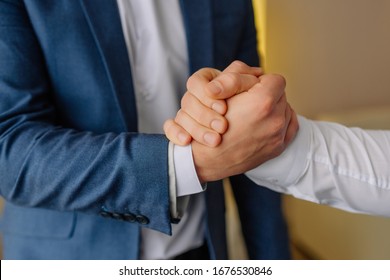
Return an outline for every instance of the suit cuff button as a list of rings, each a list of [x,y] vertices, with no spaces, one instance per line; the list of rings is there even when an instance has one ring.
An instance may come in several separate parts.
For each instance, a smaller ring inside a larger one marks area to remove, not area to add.
[[[134,215],[130,213],[127,213],[123,215],[123,219],[128,222],[133,223],[137,220],[136,219],[135,215]]]
[[[107,211],[102,210],[99,214],[101,214],[99,215],[105,218],[111,218],[112,217],[112,213],[111,213]]]
[[[123,215],[118,213],[112,213],[112,218],[116,219],[117,220],[123,220]]]
[[[137,215],[136,218],[136,220],[139,224],[144,225],[149,224],[149,219],[146,217],[142,215]]]

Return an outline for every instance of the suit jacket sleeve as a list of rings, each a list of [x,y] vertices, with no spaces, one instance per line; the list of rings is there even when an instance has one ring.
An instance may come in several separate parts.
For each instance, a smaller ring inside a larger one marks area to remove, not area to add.
[[[39,43],[33,31],[26,12],[19,4],[7,1],[0,3],[0,181],[1,196],[12,203],[28,207],[36,207],[66,211],[80,211],[92,214],[98,214],[103,210],[110,213],[142,215],[149,219],[148,227],[170,234],[170,227],[167,158],[168,142],[163,135],[146,135],[135,133],[96,133],[78,130],[63,126],[59,112],[60,108],[54,101],[54,96]]]

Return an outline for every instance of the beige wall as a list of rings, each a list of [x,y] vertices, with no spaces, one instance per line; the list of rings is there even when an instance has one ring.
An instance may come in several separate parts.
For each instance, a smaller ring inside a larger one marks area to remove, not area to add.
[[[265,12],[266,16],[265,43],[265,68],[267,72],[282,73],[287,79],[288,98],[298,113],[314,118],[319,117],[358,126],[390,129],[390,1],[386,0],[264,0],[266,4]],[[290,197],[286,199],[285,208],[293,241],[308,257],[324,259],[390,259],[390,219],[351,214],[306,202],[299,201]]]
[[[390,1],[383,0],[267,0],[266,17],[266,71],[282,73],[287,77],[289,99],[299,113],[312,117],[323,112],[335,111],[369,105],[390,104],[390,52]]]

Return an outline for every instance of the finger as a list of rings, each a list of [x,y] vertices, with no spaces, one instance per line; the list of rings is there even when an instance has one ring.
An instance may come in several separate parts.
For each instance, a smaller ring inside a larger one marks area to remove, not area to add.
[[[230,97],[238,93],[249,90],[254,84],[258,82],[256,78],[263,74],[263,70],[259,67],[251,67],[243,62],[237,60],[232,63],[218,76],[205,87],[209,96],[214,99],[225,99]]]
[[[249,93],[262,94],[266,96],[264,97],[270,98],[271,103],[275,104],[276,103],[285,95],[286,81],[284,77],[280,75],[274,74],[267,74],[260,77],[259,78],[260,82],[256,84],[250,89],[248,91]]]
[[[220,75],[221,71],[215,69],[209,68],[202,68],[196,72],[188,79],[187,84],[187,90],[197,97],[199,101],[203,103],[206,106],[213,109],[213,110],[222,115],[226,114],[227,108],[225,100],[217,100],[210,97],[205,93],[205,86],[211,81],[219,75]]]
[[[241,93],[247,91],[251,88],[257,83],[259,82],[259,78],[256,76],[248,74],[242,74],[234,72],[223,72],[217,77],[205,86],[205,90],[208,96],[213,99],[226,99],[231,97],[236,94]]]
[[[226,132],[228,124],[226,119],[218,113],[211,109],[206,106],[197,99],[194,95],[190,93],[186,93],[182,99],[181,106],[182,110],[186,112],[190,117],[196,121],[201,125],[209,128],[215,131],[220,134],[222,134]]]
[[[185,112],[183,110],[179,110],[175,119],[175,122],[187,131],[192,137],[196,141],[204,145],[211,147],[215,147],[220,144],[222,139],[220,135],[214,131],[206,127],[200,125]]]
[[[246,91],[259,81],[257,77],[263,74],[262,68],[256,67],[251,67],[240,61],[235,61],[224,70],[222,74],[219,70],[208,68],[204,68],[194,73],[187,81],[187,89],[199,99],[203,104],[219,113],[219,114],[224,115],[227,110],[226,103],[221,103],[222,99],[226,99],[238,93]],[[205,90],[207,94],[205,96]]]
[[[194,93],[196,92],[203,91],[204,86],[221,74],[221,71],[211,68],[202,68],[191,75],[187,81],[187,90]]]
[[[165,122],[163,128],[166,136],[170,141],[177,145],[184,146],[189,144],[192,140],[192,138],[190,134],[180,126],[174,121],[174,120],[170,119],[166,121]]]
[[[253,67],[249,66],[243,62],[237,60],[233,62],[227,67],[223,70],[224,73],[229,72],[233,72],[242,74],[246,74],[253,75],[258,77],[262,75],[264,73],[263,72],[262,68],[258,67]]]

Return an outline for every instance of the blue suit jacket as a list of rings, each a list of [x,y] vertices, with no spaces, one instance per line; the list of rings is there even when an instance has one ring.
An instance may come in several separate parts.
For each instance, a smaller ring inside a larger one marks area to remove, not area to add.
[[[137,115],[130,68],[116,1],[90,0],[9,0],[0,2],[0,192],[7,202],[2,224],[4,239],[4,257],[14,259],[137,259],[141,225],[170,235],[171,228],[168,188],[167,152],[168,140],[162,135],[137,134]],[[259,64],[256,49],[256,37],[250,0],[182,0],[181,5],[185,23],[191,72],[206,66],[222,69],[236,58],[253,65]],[[251,258],[288,258],[287,240],[284,222],[281,215],[279,195],[258,187],[243,176],[236,176],[233,181]],[[213,258],[227,258],[224,216],[224,199],[220,181],[211,184],[207,190],[208,228],[206,236]]]

